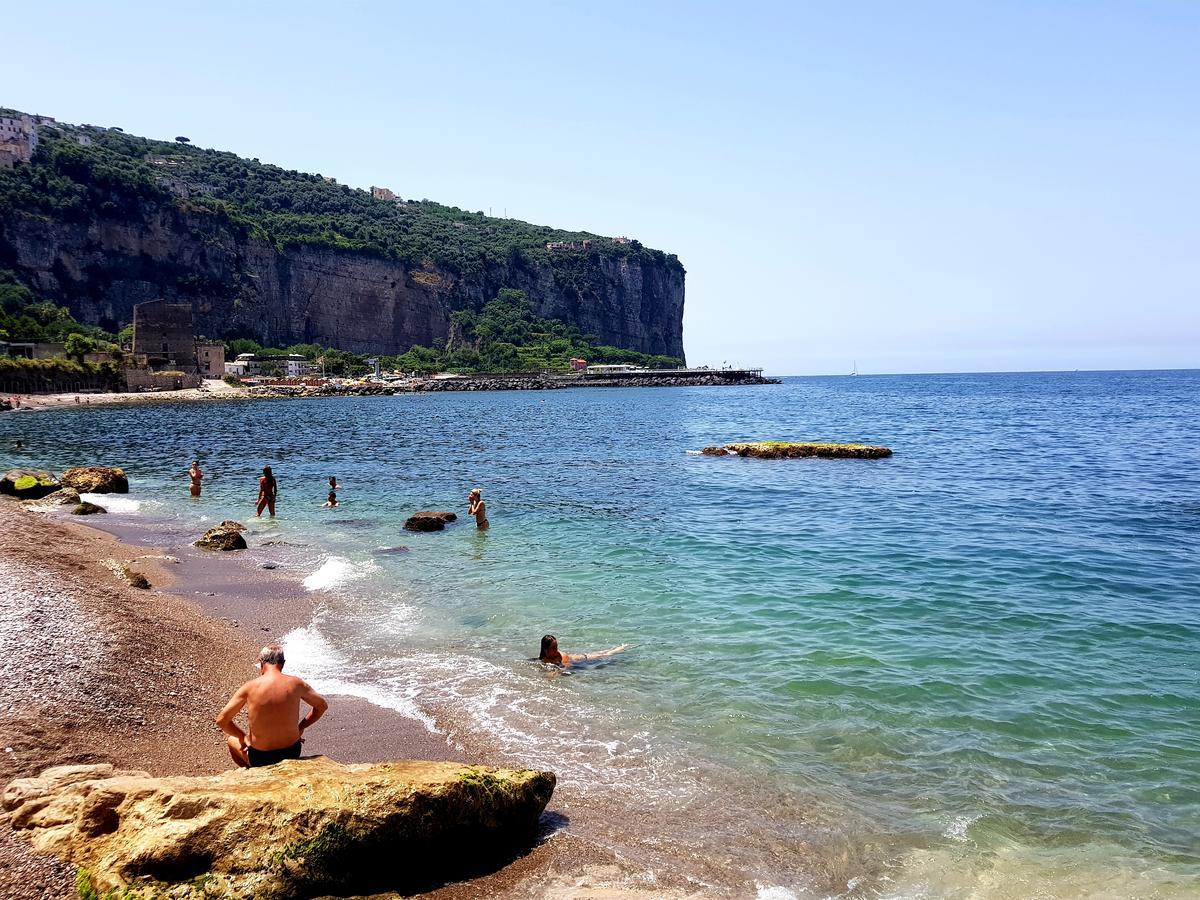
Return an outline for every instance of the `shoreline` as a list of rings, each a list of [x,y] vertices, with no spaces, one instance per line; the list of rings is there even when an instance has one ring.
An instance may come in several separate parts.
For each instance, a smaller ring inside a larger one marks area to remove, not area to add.
[[[714,370],[703,375],[649,377],[595,378],[578,381],[539,376],[474,375],[451,379],[425,379],[405,384],[358,383],[315,386],[289,384],[235,387],[217,379],[206,379],[201,387],[170,391],[134,392],[77,392],[21,395],[21,405],[12,412],[95,407],[222,401],[351,397],[450,392],[531,391],[600,388],[677,387],[729,387],[780,384],[778,379],[754,377]]]
[[[56,765],[107,762],[156,774],[212,774],[232,768],[221,734],[211,720],[237,686],[254,676],[258,648],[308,623],[318,602],[293,577],[253,567],[243,554],[213,554],[190,548],[144,546],[133,531],[117,526],[108,530],[0,500],[0,658],[0,785]],[[485,894],[496,897],[581,897],[606,900],[652,895],[683,899],[701,895],[666,886],[652,892],[628,887],[630,872],[615,855],[568,831],[557,793],[543,820],[543,840],[501,870],[467,881],[449,883],[422,895],[439,900],[467,900]],[[488,748],[456,745],[421,721],[354,695],[330,694],[330,711],[306,738],[304,755],[322,754],[344,762],[376,762],[400,758],[488,761]],[[0,824],[0,894],[13,900],[75,896],[73,867],[35,853],[4,824]],[[134,589],[118,572],[124,562],[149,578],[150,590]]]

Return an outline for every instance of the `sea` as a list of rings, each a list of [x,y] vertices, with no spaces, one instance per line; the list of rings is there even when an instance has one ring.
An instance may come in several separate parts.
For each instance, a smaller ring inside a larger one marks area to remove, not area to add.
[[[6,465],[118,464],[129,471],[132,493],[102,498],[115,520],[155,520],[190,534],[227,517],[248,523],[251,547],[300,580],[315,602],[312,621],[285,636],[290,668],[328,693],[354,694],[422,719],[462,746],[489,746],[501,758],[557,772],[557,826],[612,852],[642,889],[681,882],[698,892],[781,900],[792,898],[1200,897],[1200,370],[784,378],[782,385],[464,393],[62,409],[0,418],[0,445]],[[895,450],[884,460],[760,460],[698,456],[704,446],[753,439],[869,442]],[[547,632],[570,654],[629,644],[625,653],[563,673],[531,661]],[[278,519],[252,521],[257,474],[270,463],[279,481]],[[403,519],[421,509],[452,509],[461,519],[441,533],[405,533]],[[466,494],[480,486],[493,527],[482,533],[466,517]],[[202,499],[188,498],[186,470],[195,457],[207,475]],[[340,508],[323,509],[330,474],[339,481]]]

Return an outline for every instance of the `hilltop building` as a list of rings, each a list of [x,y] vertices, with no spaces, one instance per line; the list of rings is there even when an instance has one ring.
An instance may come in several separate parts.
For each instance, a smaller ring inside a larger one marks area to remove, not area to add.
[[[394,192],[386,187],[371,186],[370,190],[371,196],[375,199],[395,202],[397,198]]]
[[[0,166],[9,168],[18,162],[29,162],[38,146],[37,127],[36,119],[45,121],[45,117],[34,117],[22,113],[14,115],[0,115]]]

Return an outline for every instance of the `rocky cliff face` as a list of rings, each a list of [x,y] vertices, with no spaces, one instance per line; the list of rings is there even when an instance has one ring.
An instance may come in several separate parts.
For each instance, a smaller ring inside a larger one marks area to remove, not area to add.
[[[684,274],[680,266],[597,252],[563,254],[532,263],[515,254],[507,262],[464,277],[429,263],[415,267],[369,255],[314,246],[279,247],[212,213],[175,204],[145,202],[136,216],[73,222],[20,213],[0,219],[0,268],[12,268],[45,296],[69,307],[78,320],[114,331],[131,321],[133,304],[159,298],[192,303],[199,332],[212,337],[251,337],[268,346],[314,343],[356,352],[399,353],[416,344],[429,345],[447,335],[449,313],[456,309],[484,303],[505,287],[524,290],[542,317],[560,319],[598,337],[602,343],[646,353],[683,357]]]

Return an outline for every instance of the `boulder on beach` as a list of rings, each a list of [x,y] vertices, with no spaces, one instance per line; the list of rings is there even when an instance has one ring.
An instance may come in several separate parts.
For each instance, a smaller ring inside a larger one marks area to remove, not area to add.
[[[207,550],[218,551],[228,551],[243,550],[248,547],[242,533],[244,527],[239,522],[227,521],[207,530],[201,538],[194,542],[194,546]]]
[[[106,514],[107,510],[99,505],[86,501],[82,501],[75,506],[71,511],[73,515],[79,515]]]
[[[154,778],[143,772],[116,771],[111,765],[62,766],[8,784],[1,799],[12,829],[41,853],[49,853],[80,868],[80,883],[97,896],[231,897],[284,898],[410,891],[498,866],[535,840],[538,821],[554,790],[555,775],[542,771],[493,769],[450,762],[407,761],[348,765],[317,757],[212,776]]]
[[[47,510],[66,505],[76,505],[80,503],[79,493],[72,488],[62,488],[52,492],[39,499],[22,501],[22,506],[29,509],[40,510]]]
[[[120,468],[97,466],[86,466],[68,469],[62,474],[61,483],[82,493],[129,493],[129,485],[125,472]]]
[[[446,524],[457,520],[457,516],[454,512],[440,511],[421,511],[412,515],[405,521],[404,528],[409,531],[426,532],[430,531],[443,530]]]
[[[128,563],[121,567],[121,574],[132,587],[145,590],[151,588],[152,586],[148,579],[144,574],[133,569]]]
[[[701,452],[705,455],[731,455],[761,459],[782,459],[811,457],[826,458],[844,458],[877,459],[892,455],[892,450],[887,447],[850,443],[763,441],[761,442],[732,443],[720,448],[716,447],[706,448]]]
[[[59,481],[49,471],[24,469],[15,469],[7,472],[0,481],[0,494],[13,496],[23,500],[42,498],[58,490],[61,486]]]

